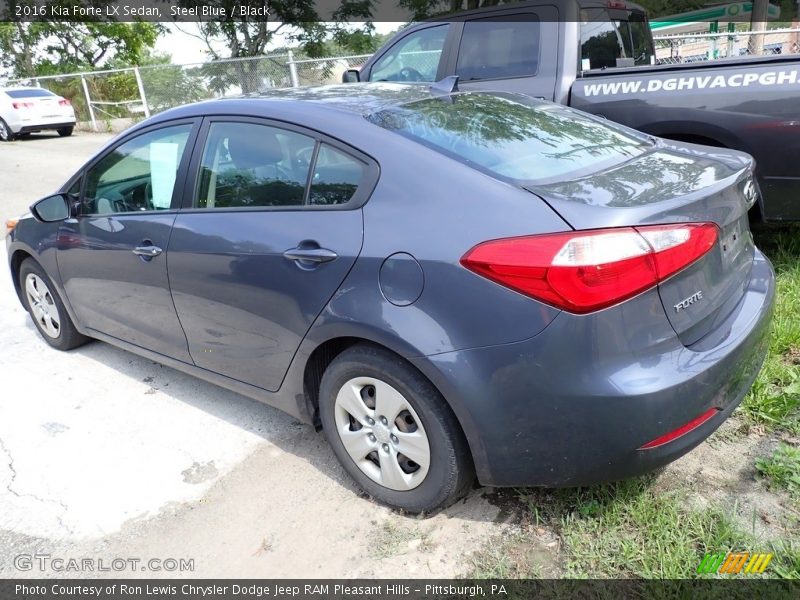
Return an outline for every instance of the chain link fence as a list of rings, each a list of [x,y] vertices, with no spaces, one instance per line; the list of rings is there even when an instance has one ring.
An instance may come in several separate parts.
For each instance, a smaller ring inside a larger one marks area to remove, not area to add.
[[[201,100],[257,93],[270,89],[339,83],[345,70],[361,67],[371,55],[331,57],[316,59],[296,59],[291,52],[286,54],[222,60],[190,64],[165,64],[10,80],[5,85],[28,85],[44,87],[70,100],[82,125],[96,131],[124,129],[132,123],[172,107]],[[763,55],[800,53],[800,29],[785,28],[758,33],[746,31],[659,36],[655,38],[657,63],[675,64],[749,55],[752,35],[763,35]],[[439,56],[437,52],[417,51],[404,53],[401,59],[404,67],[429,78],[435,74]]]
[[[263,92],[269,89],[340,83],[345,70],[362,66],[371,55],[365,55],[296,60],[292,54],[286,54],[214,61],[190,64],[165,64],[10,80],[4,84],[44,87],[70,100],[80,125],[98,131],[114,131],[123,129],[140,120],[163,110],[195,101]]]
[[[762,36],[761,50],[754,54],[759,55],[784,55],[800,53],[800,29],[785,28],[769,30],[762,32],[741,31],[720,33],[702,33],[655,37],[656,55],[658,64],[677,64],[753,55],[751,48],[754,36]]]

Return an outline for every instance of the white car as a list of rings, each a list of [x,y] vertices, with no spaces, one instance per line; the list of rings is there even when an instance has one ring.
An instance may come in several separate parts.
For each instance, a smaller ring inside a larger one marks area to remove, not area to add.
[[[69,100],[55,94],[46,89],[37,87],[13,87],[0,89],[0,141],[10,141],[17,137],[44,130],[55,130],[63,137],[71,135],[76,122],[75,113]]]

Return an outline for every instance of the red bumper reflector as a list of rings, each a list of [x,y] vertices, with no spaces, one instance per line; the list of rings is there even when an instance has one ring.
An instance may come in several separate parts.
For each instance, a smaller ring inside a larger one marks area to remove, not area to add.
[[[671,442],[694,430],[713,417],[718,413],[718,409],[712,408],[685,424],[679,428],[672,431],[645,444],[638,449],[640,450],[646,450],[655,448]]]

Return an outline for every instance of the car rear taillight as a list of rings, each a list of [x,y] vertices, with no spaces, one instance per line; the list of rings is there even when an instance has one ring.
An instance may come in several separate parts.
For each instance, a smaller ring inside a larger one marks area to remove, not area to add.
[[[71,104],[71,102],[67,99],[63,98],[59,100],[58,103],[61,106],[70,106]]]
[[[584,314],[611,306],[634,296],[650,288],[696,261],[708,252],[717,242],[718,228],[714,223],[689,223],[568,232],[493,240],[475,246],[461,260],[461,264],[468,269],[506,287],[570,312]]]
[[[13,102],[12,105],[14,109],[32,108],[35,104],[31,102]]]

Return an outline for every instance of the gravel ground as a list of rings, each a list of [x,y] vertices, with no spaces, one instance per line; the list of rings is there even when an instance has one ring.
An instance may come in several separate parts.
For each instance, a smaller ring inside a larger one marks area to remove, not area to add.
[[[98,341],[65,354],[47,347],[16,299],[9,276],[0,276],[0,471],[0,577],[56,575],[88,576],[349,577],[453,576],[470,570],[467,556],[505,526],[488,490],[477,489],[464,501],[428,519],[408,518],[359,497],[318,432],[273,409]],[[3,220],[26,211],[31,202],[57,189],[70,174],[110,139],[110,135],[82,134],[63,139],[45,134],[0,145],[0,216]],[[90,558],[95,571],[59,571],[58,558]],[[167,570],[148,560],[191,559],[194,568]],[[99,573],[98,569],[112,565],[113,559],[123,559],[125,569]],[[33,553],[50,557],[30,561]]]

